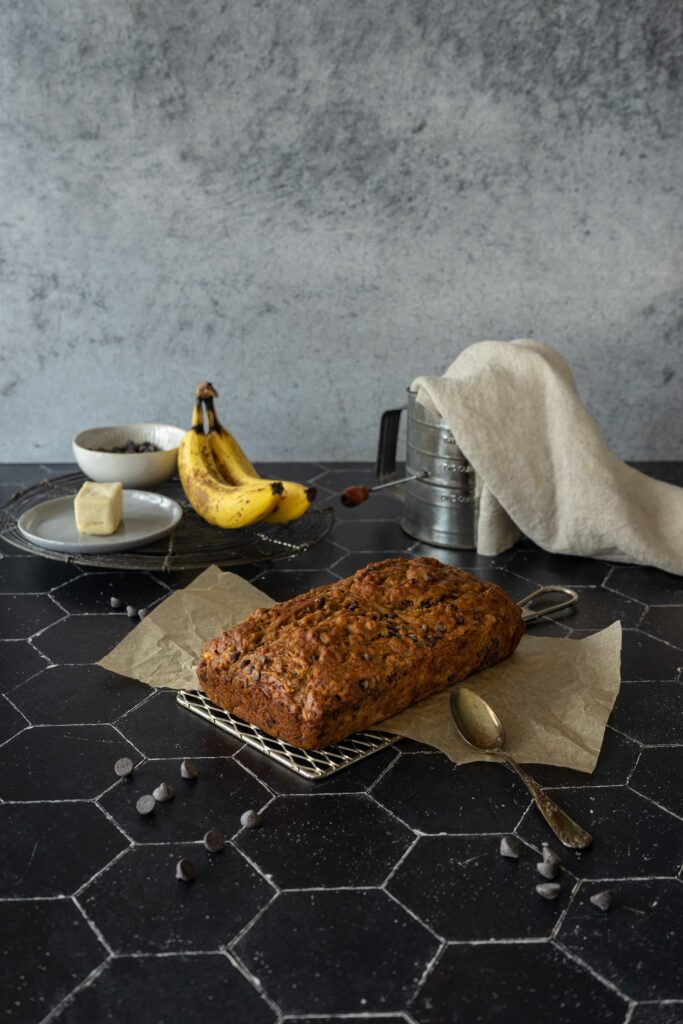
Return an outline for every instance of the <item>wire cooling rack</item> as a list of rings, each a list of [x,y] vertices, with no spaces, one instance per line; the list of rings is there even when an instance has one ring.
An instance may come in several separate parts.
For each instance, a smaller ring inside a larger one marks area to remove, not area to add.
[[[180,690],[177,697],[179,704],[296,773],[310,780],[323,779],[395,743],[401,738],[397,735],[371,730],[367,730],[353,734],[340,742],[319,750],[304,750],[269,736],[258,728],[247,723],[215,705],[201,692]]]
[[[77,472],[47,479],[15,494],[0,510],[0,538],[18,548],[32,554],[83,566],[154,571],[200,570],[212,565],[227,567],[285,558],[307,550],[316,545],[332,529],[334,514],[331,508],[310,508],[302,517],[286,525],[260,524],[237,530],[224,530],[211,526],[195,513],[185,498],[180,481],[174,480],[158,489],[175,500],[183,507],[183,519],[170,535],[149,545],[126,552],[68,554],[39,547],[22,536],[15,524],[23,512],[44,501],[77,493],[87,477]]]

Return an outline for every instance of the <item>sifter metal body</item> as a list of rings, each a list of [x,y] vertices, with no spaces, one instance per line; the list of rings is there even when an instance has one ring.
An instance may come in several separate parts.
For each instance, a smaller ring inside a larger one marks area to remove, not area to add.
[[[427,544],[440,547],[472,549],[476,547],[477,500],[475,490],[475,473],[460,449],[447,423],[416,401],[416,393],[408,390],[406,407],[387,411],[382,416],[376,470],[378,483],[386,483],[396,478],[396,452],[401,413],[407,412],[406,451],[406,474],[421,477],[396,486],[405,504],[400,526],[408,535]]]

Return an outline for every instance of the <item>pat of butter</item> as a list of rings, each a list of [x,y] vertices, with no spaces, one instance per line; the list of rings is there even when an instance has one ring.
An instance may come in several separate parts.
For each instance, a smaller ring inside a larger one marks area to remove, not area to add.
[[[111,535],[118,529],[123,517],[123,491],[121,482],[105,483],[85,482],[75,498],[74,505],[77,530],[81,533],[95,535]]]

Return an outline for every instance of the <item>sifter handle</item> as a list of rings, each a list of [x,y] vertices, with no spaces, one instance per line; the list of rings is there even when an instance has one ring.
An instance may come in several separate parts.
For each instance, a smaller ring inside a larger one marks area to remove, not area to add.
[[[386,411],[382,414],[381,420],[376,465],[376,477],[381,484],[394,480],[396,475],[396,453],[401,414],[404,410],[400,408]]]

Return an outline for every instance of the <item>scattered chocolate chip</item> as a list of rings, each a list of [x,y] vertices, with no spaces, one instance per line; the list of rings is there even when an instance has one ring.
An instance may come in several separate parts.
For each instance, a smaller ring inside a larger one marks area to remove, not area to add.
[[[210,830],[204,835],[203,842],[207,850],[211,853],[218,853],[225,849],[225,835],[223,832],[215,830]]]
[[[358,681],[358,685],[361,689],[365,691],[369,688],[369,681],[366,679],[362,679]]]
[[[137,617],[138,613],[138,609],[133,606],[129,605],[126,608],[126,613],[129,618]]]
[[[122,778],[128,776],[133,772],[134,766],[132,760],[126,757],[124,757],[117,760],[114,766],[114,771],[117,776]]]
[[[541,876],[549,880],[553,880],[557,877],[559,869],[558,863],[553,860],[544,860],[536,864],[536,870]]]
[[[194,880],[196,876],[196,869],[193,863],[189,860],[185,858],[181,858],[176,865],[176,872],[175,870],[176,879],[188,882]]]
[[[241,815],[240,820],[242,827],[251,829],[259,826],[261,822],[261,816],[255,811],[250,809],[246,811]]]
[[[172,786],[164,782],[163,782],[153,790],[153,797],[158,802],[166,802],[172,800],[175,795],[175,791]]]
[[[138,616],[140,620],[144,619],[149,613],[148,609],[144,608],[143,608],[138,611]]]
[[[196,779],[199,773],[196,765],[191,759],[185,759],[181,762],[180,771],[181,776],[186,779]]]
[[[459,615],[457,616],[456,617],[456,624],[459,625],[463,625],[465,621],[463,616]]]
[[[598,908],[602,911],[607,911],[613,903],[614,897],[613,891],[605,890],[594,894],[589,897],[590,903]]]
[[[503,836],[500,841],[500,854],[505,857],[518,859],[522,849],[521,844],[515,836]]]
[[[122,606],[122,601],[118,597],[112,596],[110,599],[110,607],[117,609]]]
[[[321,609],[324,607],[325,603],[325,597],[321,596],[319,596],[316,600],[316,604],[317,608]]]
[[[423,633],[423,634],[427,634],[429,632],[429,628],[427,625],[423,623],[420,628]]]
[[[231,652],[230,657],[230,662],[232,663],[236,662],[239,658],[239,652],[236,650]]]
[[[136,803],[136,808],[139,814],[144,815],[149,815],[154,811],[155,805],[155,801],[154,796],[147,794],[139,798]]]
[[[355,610],[358,606],[358,602],[352,601],[347,604],[347,609],[351,611]]]
[[[562,862],[558,854],[550,847],[548,843],[542,843],[542,854],[543,862],[547,864],[552,864],[556,867],[559,867]]]
[[[557,898],[560,893],[561,887],[559,883],[555,882],[540,883],[535,887],[537,894],[543,898],[549,900],[553,900]]]

